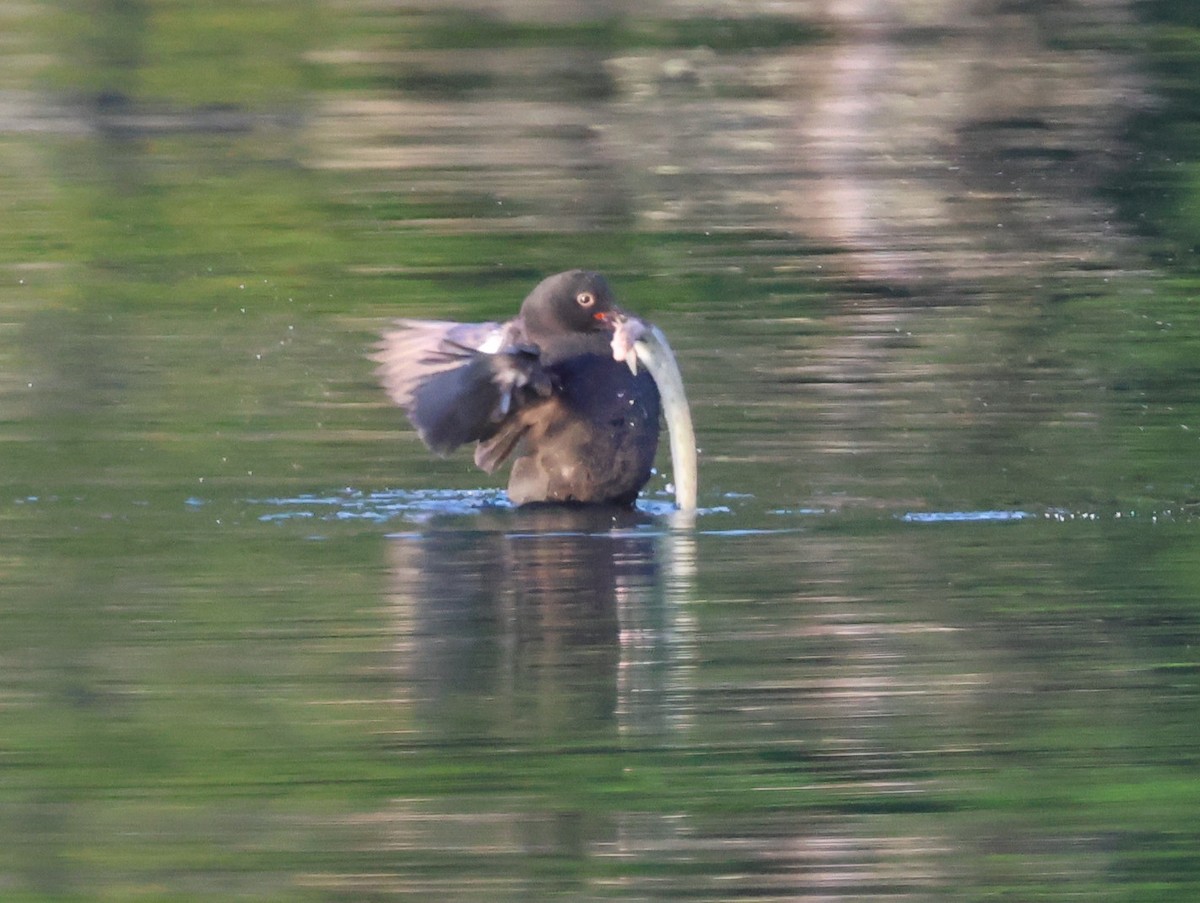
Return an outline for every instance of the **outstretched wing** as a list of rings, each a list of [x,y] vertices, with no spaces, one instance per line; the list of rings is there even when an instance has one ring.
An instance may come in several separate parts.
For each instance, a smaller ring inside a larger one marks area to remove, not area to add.
[[[411,405],[416,387],[436,373],[460,366],[475,352],[496,352],[507,343],[506,326],[496,323],[465,324],[448,321],[402,319],[394,321],[392,328],[385,332],[370,357],[380,365],[376,372],[385,390],[394,403],[406,409]]]
[[[478,465],[490,472],[508,456],[524,431],[519,415],[524,407],[551,394],[554,382],[542,366],[538,346],[527,343],[516,324],[463,324],[446,321],[400,320],[384,336],[371,357],[380,364],[377,372],[391,400],[403,407],[425,445],[442,456],[470,441],[482,443],[475,454]]]

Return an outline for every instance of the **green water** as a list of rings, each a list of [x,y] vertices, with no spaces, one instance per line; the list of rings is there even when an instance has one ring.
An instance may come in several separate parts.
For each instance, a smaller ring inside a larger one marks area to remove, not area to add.
[[[7,900],[1187,900],[1199,891],[1200,551],[1197,226],[1196,21],[1185,4],[1091,4],[969,12],[899,5],[864,24],[810,7],[648,3],[635,10],[493,0],[482,13],[363,4],[0,4],[0,898]],[[663,326],[682,362],[701,446],[701,510],[694,531],[672,526],[667,459],[630,518],[509,508],[498,476],[427,454],[376,385],[365,353],[389,317],[504,318],[542,275],[578,265],[604,270],[626,306]]]

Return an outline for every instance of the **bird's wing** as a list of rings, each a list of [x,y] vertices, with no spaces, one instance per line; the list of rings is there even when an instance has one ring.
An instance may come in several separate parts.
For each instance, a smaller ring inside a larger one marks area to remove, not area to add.
[[[404,408],[425,444],[441,455],[469,441],[486,442],[501,433],[509,437],[522,408],[551,394],[553,385],[550,375],[542,368],[539,348],[526,342],[518,324],[464,324],[446,321],[400,320],[383,337],[371,358],[379,363],[378,374],[390,398]],[[505,450],[498,456],[479,450],[477,457],[483,456],[490,465],[479,462],[486,470],[494,469],[512,449],[519,435],[500,444]]]
[[[370,358],[379,364],[376,372],[385,390],[394,403],[407,409],[411,403],[415,387],[435,373],[461,365],[476,351],[496,352],[506,343],[507,325],[497,323],[460,323],[448,321],[401,319],[395,321],[375,346]]]

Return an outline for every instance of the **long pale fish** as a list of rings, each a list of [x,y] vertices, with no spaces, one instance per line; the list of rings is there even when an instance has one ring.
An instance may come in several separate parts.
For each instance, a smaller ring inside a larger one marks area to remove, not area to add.
[[[682,378],[676,359],[665,336],[658,327],[635,318],[629,318],[618,327],[613,340],[613,356],[618,360],[625,360],[634,371],[639,360],[658,386],[669,436],[676,504],[680,511],[690,514],[696,511],[698,491],[698,473],[696,439]]]

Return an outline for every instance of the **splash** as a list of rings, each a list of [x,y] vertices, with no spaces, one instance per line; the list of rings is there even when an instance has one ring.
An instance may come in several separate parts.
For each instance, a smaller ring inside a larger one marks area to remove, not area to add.
[[[329,493],[304,493],[293,496],[277,496],[247,500],[247,504],[270,509],[256,516],[263,522],[286,522],[299,520],[387,522],[399,519],[414,523],[423,523],[433,518],[516,510],[502,489],[388,489],[367,492],[350,487]],[[637,511],[652,518],[667,517],[675,512],[675,505],[669,493],[665,491],[644,496],[638,500]],[[700,510],[699,514],[729,512],[727,507]],[[202,504],[199,499],[188,499],[189,508]]]
[[[513,508],[501,489],[467,489],[463,490],[431,489],[381,490],[369,492],[348,488],[332,493],[273,497],[249,500],[250,504],[276,509],[259,515],[258,520],[265,522],[279,522],[310,519],[329,521],[363,521],[381,523],[400,518],[417,522],[438,516],[471,514],[483,511]]]

